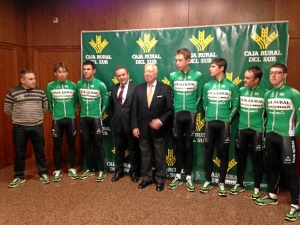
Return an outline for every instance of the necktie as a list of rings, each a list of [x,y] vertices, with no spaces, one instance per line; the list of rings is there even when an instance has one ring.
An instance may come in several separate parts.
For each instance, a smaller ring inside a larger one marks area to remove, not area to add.
[[[122,104],[122,98],[124,90],[124,84],[123,86],[122,84],[121,89],[118,96],[118,100],[121,106]]]
[[[150,107],[153,96],[153,94],[152,85],[151,85],[149,86],[148,87],[147,99],[148,105],[148,109]]]

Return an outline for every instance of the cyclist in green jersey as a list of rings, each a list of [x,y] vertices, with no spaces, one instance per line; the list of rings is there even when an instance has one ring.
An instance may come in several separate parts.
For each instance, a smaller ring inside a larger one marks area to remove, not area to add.
[[[81,173],[80,179],[85,179],[91,176],[95,175],[95,172],[99,172],[98,178],[95,180],[98,182],[102,182],[106,176],[104,172],[104,165],[105,153],[103,148],[102,133],[103,135],[102,122],[102,116],[108,105],[108,93],[105,84],[99,80],[94,77],[96,70],[94,62],[88,60],[83,63],[83,70],[84,78],[77,83],[77,89],[79,98],[79,102],[81,106],[80,116],[80,120],[82,139],[83,151],[84,155],[87,165],[87,169],[82,175]]]
[[[265,126],[265,117],[264,96],[267,90],[258,84],[259,83],[263,75],[261,68],[257,66],[253,66],[246,70],[244,77],[244,87],[240,88],[239,92],[240,96],[239,120],[236,155],[238,164],[237,165],[237,182],[230,192],[231,194],[236,195],[246,190],[243,184],[247,161],[248,152],[250,150],[254,173],[254,192],[251,198],[256,199],[260,197],[260,185],[263,174],[263,141]],[[251,142],[251,148],[248,147]]]
[[[78,102],[78,98],[76,88],[76,84],[71,81],[67,80],[68,70],[67,66],[63,63],[58,63],[54,65],[54,74],[57,79],[47,84],[46,90],[46,94],[48,99],[48,106],[49,110],[52,115],[52,135],[54,144],[53,147],[53,152],[55,168],[53,180],[56,182],[61,180],[62,174],[60,165],[61,157],[61,152],[62,140],[64,132],[65,132],[69,149],[68,152],[70,168],[68,170],[68,175],[73,179],[77,179],[78,177],[75,167],[75,158],[76,154],[75,145],[76,133],[75,114]]]
[[[291,202],[290,211],[285,215],[285,219],[291,221],[296,221],[300,215],[299,202],[299,185],[296,170],[296,150],[295,137],[299,136],[300,130],[299,122],[300,120],[300,95],[298,91],[284,83],[287,76],[287,68],[284,64],[278,63],[272,66],[270,70],[270,82],[273,86],[273,88],[265,94],[265,101],[267,114],[266,135],[266,143],[267,163],[269,179],[269,194],[262,198],[257,199],[256,202],[259,205],[278,204],[277,194],[279,190],[278,187],[281,171],[288,178],[291,197]],[[296,124],[294,123],[295,115],[297,119]]]
[[[175,113],[173,121],[173,131],[175,143],[176,157],[176,174],[174,179],[169,185],[169,189],[174,189],[183,183],[181,176],[181,170],[184,163],[185,166],[186,180],[186,184],[188,191],[193,192],[195,191],[195,187],[192,181],[193,150],[193,140],[195,132],[195,122],[197,110],[201,97],[202,87],[202,75],[200,72],[190,69],[189,65],[191,57],[191,53],[187,48],[177,50],[175,58],[178,71],[171,73],[170,78],[170,84],[173,91],[174,101],[174,107]]]
[[[206,180],[204,184],[200,189],[200,192],[206,193],[213,187],[212,184],[211,176],[213,168],[213,163],[212,156],[216,145],[219,160],[221,161],[219,171],[220,174],[218,191],[220,196],[227,196],[227,192],[224,185],[228,166],[228,160],[230,137],[230,123],[238,108],[239,100],[239,95],[238,90],[235,84],[225,78],[225,74],[227,66],[227,62],[224,58],[213,59],[210,68],[210,72],[214,79],[206,83],[203,88],[203,107],[205,111],[205,118],[206,122],[205,131],[205,155],[204,164],[206,176]]]

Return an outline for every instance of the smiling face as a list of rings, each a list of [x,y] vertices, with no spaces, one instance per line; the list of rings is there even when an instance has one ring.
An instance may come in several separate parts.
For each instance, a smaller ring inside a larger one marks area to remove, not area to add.
[[[153,84],[157,77],[157,72],[158,74],[157,67],[154,65],[150,64],[146,64],[144,70],[144,78],[148,85],[149,85]]]
[[[120,85],[124,85],[128,82],[129,78],[129,74],[126,70],[125,68],[119,68],[121,69],[117,69],[115,72],[115,76],[118,81],[119,81]]]

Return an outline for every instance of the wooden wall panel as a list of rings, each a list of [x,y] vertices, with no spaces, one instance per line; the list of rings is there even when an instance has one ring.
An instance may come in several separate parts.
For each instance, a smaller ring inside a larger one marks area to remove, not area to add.
[[[67,66],[69,71],[68,75],[68,79],[76,83],[81,79],[80,62],[80,48],[62,48],[57,46],[53,47],[40,47],[34,49],[34,66],[37,79],[37,85],[41,86],[45,90],[48,83],[56,79],[53,73],[53,66],[58,62],[64,62]],[[51,133],[52,118],[49,110],[45,115],[44,123],[45,143],[45,152],[47,159],[53,159],[53,143]],[[62,158],[67,160],[67,146],[65,138],[62,148]],[[79,159],[80,148],[79,141],[79,130],[78,128],[77,143],[77,159]]]
[[[235,23],[248,23],[253,22],[272,21],[274,17],[274,4],[275,0],[261,0],[243,1],[229,0],[225,1],[221,0],[204,0],[200,1],[196,0],[190,0],[189,26],[206,25],[230,24]]]
[[[0,90],[0,103],[1,107],[0,114],[0,138],[1,136],[0,149],[3,151],[0,151],[0,168],[11,165],[13,164],[14,156],[14,151],[12,133],[12,125],[11,118],[5,114],[3,110],[4,106],[4,99],[10,88],[16,86],[20,83],[18,73],[16,72],[17,58],[17,49],[19,48],[12,45],[0,45],[0,71],[3,73],[1,82],[3,86]],[[26,155],[27,158],[31,158],[31,149],[30,147]]]
[[[290,34],[291,38],[300,38],[299,20],[299,16],[300,2],[297,0],[287,0],[289,1],[283,0],[276,0],[275,8],[274,13],[274,20],[288,20],[290,23]]]
[[[136,1],[118,0],[117,3],[117,18],[117,29],[145,29],[154,28],[177,27],[188,26],[189,20],[189,1],[173,0],[167,0],[163,1],[159,0],[145,1]]]

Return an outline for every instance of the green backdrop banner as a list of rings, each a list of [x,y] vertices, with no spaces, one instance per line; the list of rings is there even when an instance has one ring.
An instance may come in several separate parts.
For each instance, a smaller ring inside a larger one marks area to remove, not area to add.
[[[243,80],[245,69],[255,65],[262,67],[264,74],[260,84],[270,89],[268,74],[270,66],[276,62],[287,63],[288,36],[288,22],[284,21],[278,22],[268,22],[260,23],[194,27],[187,27],[167,29],[133,30],[103,31],[83,31],[81,35],[82,49],[82,62],[86,60],[93,60],[96,65],[96,77],[103,81],[109,90],[117,81],[114,77],[114,69],[122,64],[128,68],[130,75],[130,79],[138,84],[144,82],[143,71],[145,63],[155,63],[158,68],[158,80],[169,85],[169,74],[176,70],[174,57],[177,49],[182,48],[188,48],[192,53],[190,68],[200,71],[203,75],[204,83],[210,80],[209,66],[213,59],[222,57],[226,59],[228,63],[226,77],[240,87],[243,86]],[[204,160],[204,123],[203,112],[199,111],[197,117],[196,134],[194,140],[194,151],[193,174],[195,182],[200,183],[205,182],[205,177],[203,164]],[[104,130],[104,146],[106,154],[105,161],[107,171],[114,171],[114,146],[109,115],[105,114],[103,118]],[[228,174],[226,178],[226,184],[235,184],[236,178],[235,139],[237,131],[237,116],[232,123],[232,129],[229,160]],[[175,177],[175,165],[176,159],[171,142],[166,151],[166,160],[168,177]],[[253,188],[253,182],[252,167],[249,159],[245,179],[246,188]],[[214,162],[213,182],[217,184],[219,176],[217,168],[221,164],[215,155]],[[127,172],[130,165],[127,165]],[[265,181],[262,187],[266,186]]]

